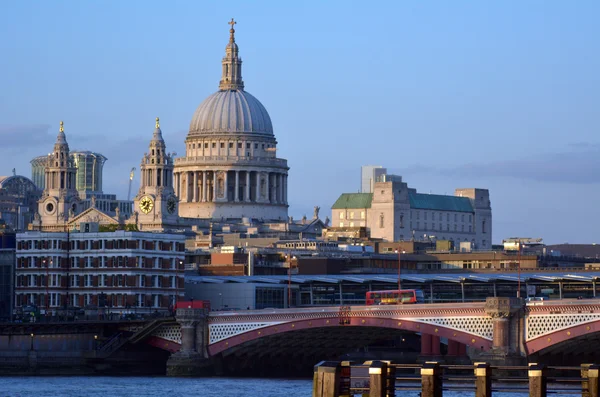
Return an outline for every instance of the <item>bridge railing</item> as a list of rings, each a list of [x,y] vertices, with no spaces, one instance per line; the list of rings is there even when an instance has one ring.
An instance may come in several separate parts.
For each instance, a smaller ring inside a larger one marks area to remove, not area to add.
[[[579,367],[555,366],[546,366],[539,364],[529,364],[529,366],[492,366],[486,363],[476,363],[472,365],[441,365],[436,362],[426,362],[422,364],[394,364],[387,361],[368,361],[362,364],[345,361],[341,362],[325,361],[315,365],[313,381],[313,397],[334,397],[359,395],[379,396],[401,396],[409,392],[420,393],[421,397],[442,397],[445,392],[451,392],[455,395],[468,393],[477,397],[490,397],[496,393],[523,393],[533,397],[545,397],[549,394],[577,394],[587,397],[600,397],[600,387],[599,378],[600,366],[591,364],[583,364]]]

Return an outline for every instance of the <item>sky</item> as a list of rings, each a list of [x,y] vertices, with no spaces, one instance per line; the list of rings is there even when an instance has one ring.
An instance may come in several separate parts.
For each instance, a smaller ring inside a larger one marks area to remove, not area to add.
[[[62,119],[71,150],[91,150],[105,154],[104,191],[126,198],[131,167],[138,168],[154,131],[154,120],[158,115],[168,150],[183,155],[185,139],[193,113],[204,99],[217,90],[230,19],[235,19],[246,90],[259,99],[270,113],[278,143],[278,156],[289,160],[289,213],[297,219],[321,206],[321,218],[331,214],[331,206],[341,193],[360,190],[360,165],[374,164],[387,167],[388,172],[402,175],[408,185],[423,193],[453,194],[455,188],[474,187],[489,189],[492,203],[494,243],[513,236],[543,238],[546,243],[599,243],[596,221],[600,218],[600,137],[599,107],[600,103],[600,1],[509,0],[493,2],[399,1],[148,1],[51,1],[0,2],[0,148],[0,175],[20,174],[31,177],[30,159],[51,152]],[[139,173],[134,180],[134,193],[139,187]]]

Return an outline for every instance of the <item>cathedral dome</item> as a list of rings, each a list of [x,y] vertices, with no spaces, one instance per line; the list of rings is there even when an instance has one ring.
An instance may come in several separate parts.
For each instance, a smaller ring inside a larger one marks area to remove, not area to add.
[[[247,134],[258,134],[273,135],[273,129],[270,117],[266,109],[255,97],[241,89],[221,90],[213,94],[201,103],[195,112],[190,125],[189,135],[199,135],[220,133]]]

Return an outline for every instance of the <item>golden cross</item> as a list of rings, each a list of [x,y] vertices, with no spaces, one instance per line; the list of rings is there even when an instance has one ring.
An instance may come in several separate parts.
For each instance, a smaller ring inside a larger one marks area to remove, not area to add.
[[[235,22],[233,18],[232,18],[230,22],[227,23],[231,25],[231,29],[234,29],[234,25],[238,23],[236,22]]]
[[[159,117],[156,117],[156,128],[159,128]]]
[[[64,132],[64,122],[62,121],[60,121],[60,130],[58,131],[63,132]]]

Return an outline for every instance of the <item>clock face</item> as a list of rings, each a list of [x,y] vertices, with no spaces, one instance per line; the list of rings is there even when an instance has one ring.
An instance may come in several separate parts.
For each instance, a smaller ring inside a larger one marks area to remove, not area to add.
[[[171,214],[175,212],[176,206],[176,201],[174,197],[170,197],[167,202],[167,212]]]
[[[140,209],[143,213],[148,214],[152,209],[154,204],[152,199],[148,196],[144,196],[140,201],[139,205]]]

